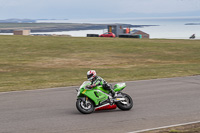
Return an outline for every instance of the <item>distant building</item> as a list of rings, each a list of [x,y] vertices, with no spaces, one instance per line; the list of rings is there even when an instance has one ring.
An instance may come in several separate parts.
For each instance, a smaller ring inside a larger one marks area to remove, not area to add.
[[[126,24],[110,24],[112,25],[108,25],[108,32],[111,32],[115,34],[117,38],[118,36],[119,38],[119,35],[129,34],[130,32],[130,26],[132,25]]]
[[[12,32],[14,33],[12,34],[17,35],[30,35],[30,30],[16,30]]]
[[[150,36],[150,35],[142,31],[138,30],[132,30],[131,32],[131,29],[132,25],[128,24],[109,24],[107,30],[108,28],[108,32],[111,32],[115,34],[116,36],[116,37],[131,38],[148,38],[149,40]]]
[[[132,29],[131,34],[136,35],[142,35],[142,38],[148,38],[149,39],[150,38],[149,34],[146,33],[142,31],[138,30],[133,30]]]

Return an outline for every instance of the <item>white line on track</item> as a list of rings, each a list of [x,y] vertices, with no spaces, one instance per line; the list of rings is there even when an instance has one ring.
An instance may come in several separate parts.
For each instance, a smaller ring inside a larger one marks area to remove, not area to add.
[[[130,132],[127,133],[140,133],[150,131],[162,129],[174,127],[183,126],[187,125],[200,123],[200,121],[193,121],[195,122],[190,122],[186,123],[178,124],[166,126],[154,128],[141,130]]]

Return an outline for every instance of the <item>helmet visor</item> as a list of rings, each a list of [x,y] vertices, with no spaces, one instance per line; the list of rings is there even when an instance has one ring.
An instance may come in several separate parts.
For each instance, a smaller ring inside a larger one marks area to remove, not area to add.
[[[89,74],[91,75],[87,75],[88,80],[91,80],[93,75],[94,74]]]
[[[87,75],[88,80],[92,80],[94,75],[93,73],[89,75]]]

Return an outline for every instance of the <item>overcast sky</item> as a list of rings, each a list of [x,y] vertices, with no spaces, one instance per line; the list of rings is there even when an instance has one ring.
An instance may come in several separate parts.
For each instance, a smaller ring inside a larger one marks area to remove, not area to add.
[[[130,18],[135,17],[133,18],[144,17],[185,17],[200,16],[200,0],[0,0],[0,19],[18,18],[25,19],[23,18],[36,19],[78,19],[99,18]]]

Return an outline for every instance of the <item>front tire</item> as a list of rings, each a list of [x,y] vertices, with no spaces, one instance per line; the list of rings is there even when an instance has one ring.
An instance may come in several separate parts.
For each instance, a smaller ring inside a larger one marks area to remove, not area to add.
[[[128,103],[126,104],[124,104],[120,101],[116,103],[117,107],[122,110],[127,111],[125,110],[130,110],[133,106],[133,100],[132,99],[128,94],[122,93],[123,97],[127,100],[124,101]]]
[[[93,112],[94,110],[94,106],[93,102],[89,99],[87,100],[87,104],[85,100],[81,99],[77,99],[76,106],[79,111],[84,114],[89,114]]]

